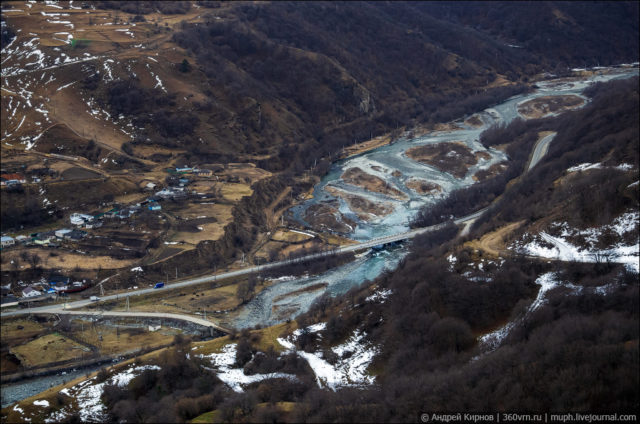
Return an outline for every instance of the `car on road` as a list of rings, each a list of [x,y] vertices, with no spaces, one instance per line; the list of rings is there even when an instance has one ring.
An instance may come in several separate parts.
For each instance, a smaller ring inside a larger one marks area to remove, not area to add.
[[[159,282],[155,284],[154,289],[156,289],[164,287],[164,282]]]
[[[97,296],[90,296],[90,301],[97,301],[101,299]]]

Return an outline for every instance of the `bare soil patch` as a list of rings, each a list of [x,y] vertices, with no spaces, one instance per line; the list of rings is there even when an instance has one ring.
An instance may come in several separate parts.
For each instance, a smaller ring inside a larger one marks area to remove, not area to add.
[[[320,231],[327,230],[345,233],[352,231],[355,226],[355,222],[351,221],[340,213],[337,208],[326,203],[314,204],[306,210],[304,218],[313,228]]]
[[[492,165],[488,169],[484,170],[480,170],[475,173],[472,178],[476,181],[483,181],[487,179],[491,178],[505,171],[507,166],[504,162],[500,162]]]
[[[524,221],[520,221],[503,226],[492,232],[486,234],[480,239],[471,241],[464,244],[467,246],[484,251],[491,255],[498,257],[507,253],[506,245],[510,240],[511,234],[524,223]]]
[[[360,219],[367,221],[373,218],[390,214],[394,209],[391,204],[384,202],[373,202],[363,197],[351,194],[332,186],[328,186],[324,189],[334,196],[339,197],[345,200],[351,210],[357,214]]]
[[[475,114],[465,120],[464,122],[468,125],[477,128],[484,126],[482,121],[477,114]]]
[[[523,103],[518,106],[518,113],[527,119],[538,119],[554,113],[556,113],[577,108],[583,105],[585,102],[584,98],[574,95],[565,95],[563,96],[545,96],[536,98]]]
[[[430,144],[411,148],[406,151],[407,156],[414,160],[431,166],[443,172],[447,172],[458,178],[464,178],[469,168],[477,163],[478,160],[476,156],[467,146],[460,142],[447,142],[445,143]]]
[[[405,186],[419,194],[424,195],[430,194],[433,195],[440,193],[442,191],[442,187],[438,184],[421,179],[415,178],[410,178],[405,182]]]
[[[380,193],[399,200],[408,200],[408,196],[406,194],[399,190],[391,184],[376,176],[367,173],[358,167],[354,167],[346,170],[341,177],[344,182],[350,184],[364,188],[366,190]]]
[[[386,135],[379,136],[364,142],[355,144],[344,148],[343,152],[344,153],[340,156],[344,158],[360,154],[374,149],[390,143],[392,142],[393,138],[390,134],[384,134]]]

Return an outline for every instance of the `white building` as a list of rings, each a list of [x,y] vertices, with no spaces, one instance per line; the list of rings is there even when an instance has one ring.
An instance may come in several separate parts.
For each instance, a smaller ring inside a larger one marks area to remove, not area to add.
[[[93,221],[94,217],[91,215],[75,213],[74,213],[70,216],[70,220],[71,224],[75,225],[80,226]]]
[[[15,244],[15,239],[11,237],[7,236],[2,236],[1,239],[1,247],[3,248],[11,246]]]
[[[22,290],[22,293],[23,297],[29,297],[40,296],[42,293],[31,286],[29,286]]]
[[[73,230],[67,229],[61,229],[55,231],[55,236],[61,239],[65,237],[65,235],[66,235],[72,231]]]

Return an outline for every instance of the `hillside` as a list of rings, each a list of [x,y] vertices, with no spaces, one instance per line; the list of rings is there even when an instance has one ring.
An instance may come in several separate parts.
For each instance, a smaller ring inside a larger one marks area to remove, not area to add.
[[[390,141],[417,124],[430,126],[457,119],[527,89],[527,82],[540,78],[542,72],[567,73],[571,67],[633,62],[638,58],[636,3],[586,4],[594,13],[563,3],[547,3],[533,23],[526,9],[499,4],[409,3],[276,3],[163,2],[161,6],[146,2],[9,2],[2,7],[2,145],[3,173],[24,172],[41,186],[21,194],[7,193],[3,198],[2,229],[15,235],[63,225],[72,212],[103,212],[145,199],[142,188],[149,183],[169,188],[167,167],[223,167],[232,161],[256,168],[249,173],[231,170],[215,177],[242,184],[252,211],[243,210],[238,198],[212,215],[218,224],[195,238],[178,231],[187,242],[179,252],[200,247],[196,257],[227,263],[263,248],[269,222],[278,222],[267,206],[287,189],[300,196],[328,166],[344,147],[384,134]],[[64,177],[60,172],[78,167],[90,172],[81,175],[106,179],[102,197],[86,192],[91,183],[67,181],[64,190],[77,196],[59,196],[52,203],[46,193],[60,191],[52,184]],[[158,248],[146,259],[171,257],[177,248]],[[264,182],[274,190],[248,187],[271,174],[287,173]],[[157,233],[157,240],[175,243],[171,234]],[[213,193],[236,189],[223,183],[213,188]],[[548,39],[531,38],[534,29],[543,30]],[[489,24],[507,14],[503,28]],[[613,34],[605,41],[595,35],[598,31]],[[213,248],[197,243],[220,240]],[[33,212],[36,204],[44,205],[46,212]],[[194,260],[194,252],[178,260]],[[237,208],[230,221],[230,207]],[[200,192],[212,190],[207,183]]]
[[[507,421],[509,412],[636,413],[640,406],[639,377],[640,168],[639,7],[637,2],[403,2],[31,1],[2,2],[1,195],[3,334],[11,337],[2,347],[3,380],[100,359],[109,366],[11,404],[3,402],[1,422],[424,422],[424,414],[472,411]],[[182,315],[189,325],[148,318],[150,312]],[[32,289],[56,291],[55,300],[36,295],[24,306]],[[100,311],[131,313],[125,320],[107,316]],[[65,296],[71,284],[83,289]],[[208,323],[225,330],[215,336]]]
[[[490,178],[501,194],[465,237],[453,223],[413,240],[406,258],[395,268],[339,297],[321,296],[295,321],[193,344],[181,339],[169,349],[99,373],[88,382],[70,382],[59,393],[54,390],[20,402],[7,416],[38,418],[52,413],[61,418],[169,421],[339,421],[416,421],[422,413],[445,413],[452,410],[501,415],[517,409],[540,414],[548,410],[599,413],[631,413],[638,408],[638,271],[639,194],[638,189],[638,77],[590,87],[587,107],[558,116],[490,128],[481,137],[483,143],[530,150],[542,129],[555,134],[549,153],[527,173],[505,184],[501,176]],[[483,189],[480,183],[440,201],[452,207],[457,202],[461,209]],[[427,216],[427,207],[421,219],[436,219],[439,215]]]

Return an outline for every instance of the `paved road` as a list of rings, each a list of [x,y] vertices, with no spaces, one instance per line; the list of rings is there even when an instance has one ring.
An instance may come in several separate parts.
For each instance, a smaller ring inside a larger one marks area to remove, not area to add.
[[[121,294],[110,295],[101,297],[99,301],[81,300],[67,303],[64,311],[59,304],[35,307],[8,312],[4,312],[0,315],[4,317],[43,312],[47,313],[52,312],[60,313],[60,311],[67,312],[71,309],[76,309],[103,302],[113,300],[123,299],[127,296],[137,296],[186,287],[193,285],[255,273],[292,263],[302,262],[334,254],[352,252],[371,248],[380,245],[414,238],[415,236],[442,228],[444,224],[439,224],[429,227],[421,228],[398,234],[378,238],[365,242],[358,243],[331,250],[308,255],[295,259],[279,261],[218,274],[214,274],[190,279],[171,284],[165,284],[165,287],[159,289],[151,288],[140,289]],[[476,218],[484,212],[486,208],[465,217],[457,219],[455,223],[460,224]]]
[[[549,144],[553,139],[557,133],[554,132],[538,141],[535,146],[532,155],[530,162],[526,170],[527,172],[533,168],[547,152]]]

